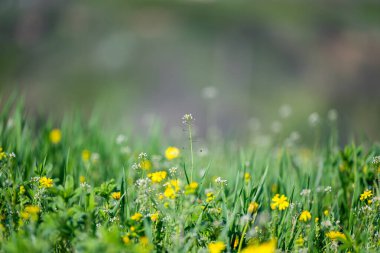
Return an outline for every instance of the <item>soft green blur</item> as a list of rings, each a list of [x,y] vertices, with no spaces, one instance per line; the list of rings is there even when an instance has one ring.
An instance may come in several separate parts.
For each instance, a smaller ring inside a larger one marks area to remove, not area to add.
[[[169,135],[180,132],[180,118],[185,113],[194,113],[199,136],[246,136],[249,131],[258,131],[262,134],[290,135],[294,131],[299,132],[302,142],[313,138],[316,131],[310,131],[308,120],[320,119],[323,124],[329,122],[327,114],[333,117],[336,109],[341,143],[348,142],[353,133],[375,140],[379,140],[380,90],[380,5],[370,2],[338,4],[294,1],[286,3],[272,2],[264,4],[254,4],[241,1],[127,1],[90,1],[86,3],[74,1],[25,0],[21,1],[5,0],[0,2],[0,91],[3,98],[13,94],[24,95],[29,115],[37,114],[43,123],[47,113],[60,120],[67,111],[89,115],[95,110],[105,117],[104,124],[113,127],[133,129],[140,133],[145,133],[152,119],[160,119]]]

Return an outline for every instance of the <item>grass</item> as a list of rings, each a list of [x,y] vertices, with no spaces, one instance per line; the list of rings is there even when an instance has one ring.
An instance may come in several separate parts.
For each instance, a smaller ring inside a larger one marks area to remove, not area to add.
[[[11,98],[4,102],[0,114],[0,188],[0,252],[226,252],[378,252],[380,248],[379,220],[380,202],[379,194],[380,146],[372,143],[350,144],[344,147],[338,147],[336,139],[336,131],[332,129],[326,141],[318,141],[309,147],[278,138],[275,143],[264,145],[244,144],[238,148],[234,141],[217,140],[210,143],[209,154],[194,152],[191,120],[185,120],[189,143],[176,139],[167,139],[155,128],[145,138],[126,133],[122,135],[102,128],[101,121],[95,119],[85,122],[79,117],[66,117],[58,124],[48,121],[37,121],[32,117],[26,117],[22,102],[18,102]]]

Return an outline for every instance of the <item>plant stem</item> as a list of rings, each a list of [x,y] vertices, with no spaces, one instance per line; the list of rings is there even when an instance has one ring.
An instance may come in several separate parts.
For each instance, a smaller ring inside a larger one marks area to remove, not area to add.
[[[194,165],[193,148],[192,137],[191,124],[188,124],[189,136],[190,145],[191,161],[191,167],[190,182],[192,182],[193,175]]]

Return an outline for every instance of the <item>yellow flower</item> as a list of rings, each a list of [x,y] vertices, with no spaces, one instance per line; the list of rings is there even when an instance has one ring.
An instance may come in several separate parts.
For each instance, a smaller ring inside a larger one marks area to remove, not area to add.
[[[275,240],[271,240],[271,241],[264,243],[260,245],[252,245],[247,247],[240,252],[244,253],[274,253],[276,249],[276,242]]]
[[[149,244],[149,240],[146,236],[142,236],[141,238],[140,236],[140,244],[143,246],[147,246]]]
[[[372,197],[373,195],[372,191],[371,190],[367,190],[365,191],[364,192],[364,193],[360,195],[360,200],[363,201],[364,201]]]
[[[159,217],[159,213],[157,212],[155,213],[153,213],[150,218],[151,218],[151,221],[156,222],[157,221]]]
[[[122,242],[123,240],[124,244],[129,244],[130,243],[130,239],[129,236],[126,235],[122,237]]]
[[[256,202],[251,202],[248,207],[248,212],[249,214],[256,213],[259,207],[259,204]]]
[[[20,214],[21,218],[25,220],[31,218],[33,220],[37,220],[38,218],[38,213],[40,212],[40,208],[38,206],[30,205],[25,207],[24,211],[20,212]]]
[[[91,156],[91,152],[89,150],[85,149],[86,150],[83,150],[81,154],[82,159],[83,160],[81,161],[88,162]]]
[[[208,203],[215,199],[215,196],[213,192],[210,192],[206,193],[206,198],[207,196],[206,201]]]
[[[82,184],[86,182],[86,178],[84,176],[80,176],[79,180],[81,184]]]
[[[326,216],[330,215],[329,214],[329,210],[327,209],[325,210],[324,210],[323,214]]]
[[[317,216],[315,219],[315,223],[318,223],[319,222],[319,218]]]
[[[233,248],[234,249],[236,249],[239,243],[239,238],[237,235],[234,241]]]
[[[1,159],[6,158],[6,154],[7,153],[3,152],[3,148],[1,147],[0,147],[0,160],[3,160]]]
[[[173,146],[169,147],[168,147],[165,152],[165,156],[167,160],[172,160],[178,157],[180,153],[180,150],[176,147],[171,147]]]
[[[246,181],[250,181],[251,177],[250,173],[246,172],[244,175],[245,182]]]
[[[300,214],[299,219],[301,221],[306,222],[310,220],[311,220],[311,213],[309,211],[305,210]]]
[[[338,240],[338,239],[342,240],[346,240],[346,238],[345,234],[341,233],[343,232],[335,231],[331,231],[327,233],[326,232],[326,236],[332,240]]]
[[[277,209],[280,210],[284,210],[289,207],[289,202],[287,201],[287,197],[285,195],[281,195],[281,198],[279,194],[277,194],[272,198],[271,209],[273,210]]]
[[[198,187],[198,183],[196,182],[191,182],[190,184],[186,186],[185,190],[185,194],[194,194],[196,191]]]
[[[25,193],[25,188],[22,184],[19,188],[19,194],[22,195]]]
[[[40,208],[38,206],[30,205],[28,206],[26,206],[25,209],[26,212],[33,215],[34,213],[34,215],[39,213],[40,212]]]
[[[147,174],[149,175],[147,176],[151,179],[153,183],[158,183],[162,181],[166,178],[167,174],[167,172],[165,171],[160,171],[156,172]]]
[[[49,135],[49,140],[50,138],[51,143],[56,144],[58,144],[61,140],[62,137],[61,130],[56,128],[51,131]]]
[[[111,195],[111,197],[115,200],[119,200],[121,197],[121,193],[119,192],[113,192]]]
[[[295,240],[295,242],[296,246],[301,247],[304,245],[304,240],[301,235],[299,238]]]
[[[142,219],[143,215],[142,214],[137,212],[136,214],[135,212],[135,214],[131,216],[131,219],[135,221],[140,221]]]
[[[142,160],[142,162],[141,160],[139,164],[140,168],[142,168],[144,170],[150,170],[152,166],[151,162],[148,160]]]
[[[167,186],[164,192],[164,195],[165,197],[174,199],[175,197],[175,193],[174,189],[170,186]]]
[[[213,242],[209,243],[208,248],[210,253],[219,253],[225,250],[226,246],[224,242],[220,241],[216,241],[218,242]]]
[[[40,184],[40,188],[51,188],[53,185],[53,180],[51,178],[47,178],[45,175],[44,177],[40,178],[39,182]]]

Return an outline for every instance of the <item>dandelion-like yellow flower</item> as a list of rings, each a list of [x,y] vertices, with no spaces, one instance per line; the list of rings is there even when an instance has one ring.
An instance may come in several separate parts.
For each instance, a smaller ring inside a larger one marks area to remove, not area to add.
[[[250,181],[251,177],[250,173],[246,172],[244,175],[244,178],[246,182]]]
[[[252,245],[247,247],[240,252],[244,253],[275,253],[276,247],[276,242],[275,240],[271,240],[271,241],[264,243],[260,245]]]
[[[310,220],[311,220],[311,213],[309,211],[305,210],[300,214],[299,219],[300,221],[307,222]]]
[[[82,184],[86,182],[86,178],[84,176],[80,176],[79,180],[81,184]]]
[[[131,219],[135,221],[140,221],[142,219],[143,215],[142,214],[137,212],[136,214],[135,212],[135,214],[131,216]]]
[[[19,194],[22,195],[25,193],[25,188],[22,184],[19,188]]]
[[[364,193],[360,195],[360,200],[363,201],[370,199],[373,195],[372,191],[371,190],[367,190],[363,192]]]
[[[327,209],[323,211],[323,214],[326,216],[330,215],[329,214],[329,210]]]
[[[141,169],[146,170],[150,170],[152,166],[151,162],[148,160],[143,160],[141,161],[140,161],[139,165]]]
[[[174,199],[176,195],[175,196],[175,191],[171,186],[167,186],[164,192],[164,196],[167,198],[171,198]]]
[[[167,172],[165,171],[159,171],[157,172],[147,174],[149,175],[147,176],[151,179],[153,183],[159,183],[165,179],[167,175]]]
[[[215,198],[215,196],[213,192],[209,192],[207,193],[206,194],[206,198],[207,196],[206,201],[208,203],[214,200]]]
[[[113,192],[112,194],[111,192],[111,197],[115,200],[120,200],[121,196],[121,192]]]
[[[256,213],[259,207],[259,204],[256,202],[251,202],[248,207],[248,213],[251,214]]]
[[[129,244],[130,243],[130,239],[129,236],[126,235],[122,237],[122,242],[123,240],[124,244]]]
[[[326,232],[326,236],[332,240],[338,240],[338,239],[342,240],[346,240],[346,235],[341,232],[337,231],[331,231],[327,233]]]
[[[225,250],[226,246],[224,242],[220,241],[215,241],[217,242],[213,242],[209,243],[208,248],[210,253],[219,253]]]
[[[40,178],[39,182],[40,184],[40,188],[51,188],[53,185],[53,180],[51,178],[47,178],[45,175],[44,177]]]
[[[296,246],[301,247],[304,245],[304,240],[302,236],[299,237],[299,238],[295,240],[295,242]]]
[[[49,135],[49,140],[50,138],[51,143],[56,144],[60,143],[62,136],[61,130],[56,128],[51,131]]]
[[[178,157],[180,153],[180,150],[176,147],[171,147],[173,146],[169,147],[165,150],[165,156],[167,160],[172,160]]]
[[[1,147],[0,147],[0,160],[1,160],[5,158],[6,158],[6,154],[7,153],[3,152],[3,148]]]
[[[87,162],[89,161],[91,156],[91,152],[89,150],[85,149],[86,150],[83,150],[81,154],[82,160],[83,162]]]
[[[190,184],[186,186],[185,190],[185,194],[194,194],[196,191],[198,187],[198,183],[196,182],[191,182]]]
[[[40,212],[40,208],[38,206],[30,205],[25,207],[24,211],[20,212],[20,214],[21,218],[25,220],[31,218],[33,220],[37,220],[38,218],[38,213]]]
[[[155,222],[158,221],[159,215],[159,213],[157,212],[155,214],[154,212],[151,216],[150,215],[151,221]]]
[[[279,194],[277,194],[272,198],[271,209],[273,210],[277,209],[282,211],[289,207],[289,202],[287,201],[287,197],[285,195],[281,195],[281,198]]]

